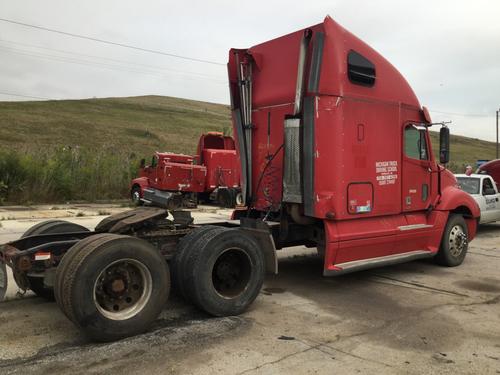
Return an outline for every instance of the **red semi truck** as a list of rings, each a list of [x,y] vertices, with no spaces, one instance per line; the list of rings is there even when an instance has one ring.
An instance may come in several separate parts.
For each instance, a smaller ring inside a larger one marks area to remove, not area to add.
[[[142,160],[138,178],[132,180],[130,189],[131,199],[138,204],[145,203],[170,209],[196,204],[199,197],[207,201],[216,201],[224,207],[233,207],[237,204],[243,202],[239,183],[240,179],[240,169],[233,138],[218,132],[210,132],[200,136],[196,156],[161,152],[154,153],[150,166],[145,166],[145,159]]]
[[[266,271],[278,273],[277,250],[296,245],[316,247],[324,260],[323,275],[331,276],[362,269],[432,256],[442,266],[458,266],[464,261],[470,240],[475,237],[479,210],[472,197],[458,188],[455,176],[437,162],[431,148],[428,128],[435,125],[401,74],[376,51],[328,17],[324,22],[246,49],[231,49],[228,66],[233,124],[241,167],[242,190],[245,207],[234,212],[232,220],[201,226],[193,225],[187,213],[173,211],[173,220],[167,219],[167,211],[159,208],[141,208],[107,218],[91,232],[59,223],[41,223],[19,240],[3,245],[0,259],[12,268],[19,288],[53,292],[61,310],[83,331],[96,340],[111,340],[144,331],[158,315],[168,297],[171,280],[178,292],[201,309],[216,316],[241,314],[259,294]],[[449,158],[449,129],[443,126],[440,131],[440,162],[445,165]]]

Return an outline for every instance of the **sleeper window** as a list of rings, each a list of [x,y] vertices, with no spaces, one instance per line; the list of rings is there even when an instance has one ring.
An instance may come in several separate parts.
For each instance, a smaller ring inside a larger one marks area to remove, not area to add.
[[[350,51],[348,55],[348,77],[350,81],[354,84],[370,87],[374,86],[376,77],[375,65],[370,61],[363,56],[358,53],[354,51]]]

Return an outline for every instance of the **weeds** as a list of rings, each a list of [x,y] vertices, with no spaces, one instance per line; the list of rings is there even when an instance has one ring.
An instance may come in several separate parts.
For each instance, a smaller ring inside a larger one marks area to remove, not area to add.
[[[22,153],[18,151],[0,151],[0,203],[25,204],[29,202],[40,202],[49,203],[63,202],[72,200],[93,201],[104,199],[118,199],[128,197],[128,189],[130,181],[136,174],[138,164],[135,155],[118,149],[104,148],[94,150],[75,147],[67,147],[35,152]]]

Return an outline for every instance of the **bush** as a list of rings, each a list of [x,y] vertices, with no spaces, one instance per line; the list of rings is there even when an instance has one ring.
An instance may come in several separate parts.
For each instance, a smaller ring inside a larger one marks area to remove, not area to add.
[[[134,154],[119,149],[105,148],[94,150],[77,147],[65,147],[53,149],[26,152],[16,151],[0,151],[0,205],[7,202],[22,204],[63,202],[71,200],[78,200],[93,201],[101,199],[118,199],[128,197],[129,182],[136,175],[138,163]]]

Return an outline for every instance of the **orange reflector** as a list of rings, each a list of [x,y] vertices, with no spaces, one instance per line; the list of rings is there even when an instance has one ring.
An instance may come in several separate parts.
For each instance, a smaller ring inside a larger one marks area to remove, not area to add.
[[[51,254],[50,252],[38,251],[39,252],[35,253],[35,261],[51,260]]]

